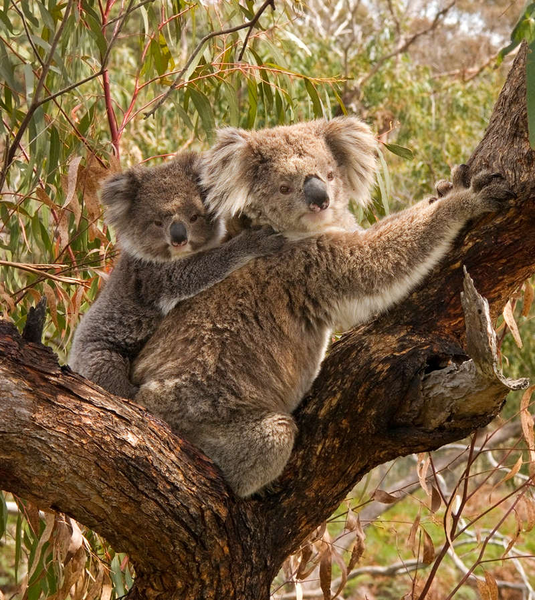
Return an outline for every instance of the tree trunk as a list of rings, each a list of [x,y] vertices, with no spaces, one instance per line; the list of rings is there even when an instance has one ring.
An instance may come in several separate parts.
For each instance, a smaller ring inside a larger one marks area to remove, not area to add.
[[[466,355],[479,350],[466,339],[460,296],[465,265],[480,293],[488,298],[492,318],[501,312],[508,297],[535,269],[534,154],[528,145],[524,80],[526,48],[516,59],[485,136],[469,161],[473,169],[490,168],[504,173],[518,195],[518,202],[504,214],[488,216],[469,225],[448,257],[415,293],[387,314],[346,334],[331,350],[311,392],[295,413],[300,432],[289,465],[271,493],[245,501],[235,498],[212,462],[192,445],[174,436],[166,425],[132,403],[108,395],[58,363],[49,348],[22,339],[11,324],[0,324],[0,487],[44,507],[63,511],[106,537],[116,550],[128,552],[137,572],[131,598],[262,600],[268,599],[270,583],[286,557],[329,516],[359,479],[375,466],[398,456],[432,449],[461,438],[493,419],[507,394],[507,383]],[[437,397],[436,377],[441,379],[438,388],[458,389],[462,381],[471,381],[472,391]]]

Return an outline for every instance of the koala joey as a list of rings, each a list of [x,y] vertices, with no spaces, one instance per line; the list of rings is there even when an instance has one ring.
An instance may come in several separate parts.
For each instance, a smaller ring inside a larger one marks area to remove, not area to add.
[[[203,180],[209,184],[207,201],[220,215],[239,212],[259,224],[267,224],[301,238],[288,243],[277,255],[260,258],[192,300],[188,300],[167,315],[133,364],[133,380],[141,386],[135,400],[168,422],[174,431],[196,444],[217,463],[236,494],[245,498],[279,477],[290,456],[297,428],[292,414],[317,376],[333,326],[352,327],[369,319],[406,297],[444,256],[452,242],[468,220],[496,209],[513,196],[502,176],[482,172],[470,181],[465,167],[454,172],[452,189],[435,202],[423,201],[364,230],[348,231],[346,226],[337,229],[336,213],[327,214],[333,205],[339,207],[345,219],[344,204],[351,195],[365,204],[375,164],[375,142],[368,128],[355,118],[340,118],[254,132],[223,130],[216,145],[206,158],[203,168]],[[306,185],[315,180],[312,192]]]
[[[266,228],[259,230],[247,230],[225,244],[218,246],[225,232],[223,220],[210,214],[203,202],[198,184],[198,154],[186,153],[162,165],[152,168],[133,168],[106,181],[100,198],[107,209],[107,221],[116,228],[121,249],[121,256],[102,292],[82,320],[75,333],[69,361],[73,369],[110,392],[128,398],[133,398],[138,389],[130,381],[130,363],[162,319],[176,304],[199,293],[220,281],[255,257],[271,253],[281,248],[283,239]]]

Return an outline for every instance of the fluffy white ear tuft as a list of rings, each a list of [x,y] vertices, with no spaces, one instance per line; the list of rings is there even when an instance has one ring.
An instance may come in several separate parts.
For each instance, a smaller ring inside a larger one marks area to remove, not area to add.
[[[250,135],[246,130],[234,128],[218,129],[216,144],[202,156],[200,168],[200,182],[206,193],[205,201],[210,211],[214,212],[217,216],[231,217],[242,212],[248,203],[249,189],[247,171],[252,153],[249,143]]]
[[[128,212],[139,188],[139,181],[136,173],[133,168],[123,173],[116,174],[106,180],[103,185],[101,193],[101,202],[106,208],[106,222],[114,226],[119,225]]]
[[[325,139],[338,164],[345,173],[351,197],[364,208],[370,201],[370,188],[374,180],[376,165],[377,143],[370,129],[365,123],[354,117],[338,117],[324,123],[322,128]]]

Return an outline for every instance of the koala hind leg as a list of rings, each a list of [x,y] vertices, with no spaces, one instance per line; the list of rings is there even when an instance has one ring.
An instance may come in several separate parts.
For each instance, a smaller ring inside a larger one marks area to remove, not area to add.
[[[271,412],[263,412],[240,416],[224,427],[218,425],[208,428],[198,440],[199,445],[208,456],[220,467],[226,480],[238,496],[245,497],[250,496],[277,478],[282,472],[291,454],[297,428],[290,414]]]

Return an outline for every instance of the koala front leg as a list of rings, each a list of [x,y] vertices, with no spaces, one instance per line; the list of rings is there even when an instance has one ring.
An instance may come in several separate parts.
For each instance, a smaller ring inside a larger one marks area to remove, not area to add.
[[[281,250],[285,243],[285,239],[270,228],[266,227],[258,230],[247,229],[234,238],[218,247],[191,255],[173,262],[161,265],[155,272],[148,275],[153,279],[145,285],[150,288],[158,289],[160,294],[160,307],[165,315],[179,302],[198,294],[223,280],[236,270],[242,267],[254,258],[269,255]]]
[[[484,171],[473,178],[469,188],[465,187],[469,180],[467,167],[463,166],[454,171],[452,188],[438,201],[431,203],[426,200],[392,218],[386,219],[359,235],[351,236],[345,234],[341,248],[338,267],[345,277],[344,282],[334,293],[336,297],[343,294],[335,320],[336,324],[349,327],[370,318],[375,314],[395,304],[408,295],[446,254],[456,236],[469,219],[500,209],[506,201],[514,197],[507,183],[501,175]]]
[[[111,393],[124,398],[133,399],[139,389],[129,380],[130,368],[130,361],[120,354],[112,350],[106,349],[102,349],[80,354],[75,363],[70,365],[72,369]]]

